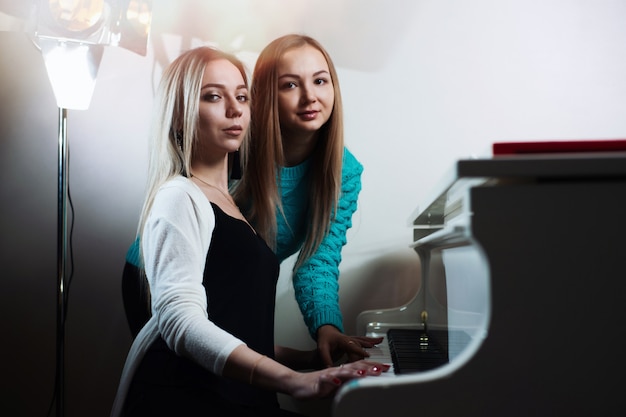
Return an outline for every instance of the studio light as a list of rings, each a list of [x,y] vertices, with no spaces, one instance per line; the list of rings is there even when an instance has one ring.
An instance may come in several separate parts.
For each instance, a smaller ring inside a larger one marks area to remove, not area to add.
[[[59,109],[58,132],[58,195],[57,262],[58,275],[57,288],[57,338],[55,397],[57,417],[64,416],[65,325],[68,287],[68,218],[67,214],[68,192],[68,174],[67,109],[86,110],[89,106],[96,82],[98,71],[105,46],[119,46],[145,57],[151,21],[151,0],[34,0],[26,28],[34,44],[40,49]]]
[[[59,108],[81,110],[88,109],[95,86],[98,71],[105,46],[119,46],[141,55],[146,54],[151,18],[151,0],[37,0],[33,6],[28,30],[33,41],[41,50],[52,87]]]

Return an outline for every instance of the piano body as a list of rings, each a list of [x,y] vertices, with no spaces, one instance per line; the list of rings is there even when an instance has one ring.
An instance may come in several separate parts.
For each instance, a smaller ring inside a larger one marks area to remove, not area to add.
[[[470,336],[460,347],[450,342],[447,362],[430,370],[365,378],[345,384],[332,402],[332,415],[338,417],[371,415],[432,417],[437,416],[597,416],[626,415],[625,385],[626,363],[626,153],[616,152],[502,156],[458,161],[432,196],[412,217],[415,239],[413,246],[421,258],[423,285],[411,303],[392,309],[363,311],[357,318],[358,334],[385,335],[390,328],[441,329]],[[387,341],[371,351],[373,358],[389,361]]]

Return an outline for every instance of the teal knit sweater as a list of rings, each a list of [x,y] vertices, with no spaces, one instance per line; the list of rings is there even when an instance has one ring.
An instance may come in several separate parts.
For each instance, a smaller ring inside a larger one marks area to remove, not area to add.
[[[293,283],[296,299],[311,336],[315,339],[317,330],[320,326],[329,324],[336,327],[343,332],[342,316],[339,306],[339,286],[338,282],[342,248],[347,243],[346,232],[352,225],[352,215],[356,211],[358,195],[361,189],[361,175],[364,167],[348,150],[344,149],[341,192],[337,212],[329,231],[314,254],[293,273]],[[285,218],[278,212],[277,217],[277,256],[281,262],[298,251],[303,243],[306,230],[306,212],[308,204],[308,179],[310,168],[310,162],[306,161],[298,166],[281,168],[280,190]],[[128,250],[125,261],[141,268],[138,238]]]
[[[339,306],[339,265],[341,261],[341,251],[347,241],[346,232],[352,225],[352,216],[357,207],[358,195],[361,189],[361,176],[363,168],[359,162],[348,150],[344,149],[341,192],[337,212],[329,231],[314,254],[293,273],[293,283],[296,299],[311,336],[316,339],[316,331],[320,326],[328,324],[333,325],[343,332],[342,316]],[[280,190],[285,218],[277,214],[277,255],[281,261],[298,251],[301,247],[305,236],[307,219],[306,214],[308,203],[308,178],[310,165],[308,161],[296,166],[281,169]]]

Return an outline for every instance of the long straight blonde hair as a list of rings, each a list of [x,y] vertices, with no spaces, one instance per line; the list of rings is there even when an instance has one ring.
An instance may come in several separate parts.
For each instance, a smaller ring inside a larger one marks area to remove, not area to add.
[[[305,35],[291,34],[276,39],[266,46],[257,59],[252,77],[251,94],[252,107],[251,112],[251,137],[248,151],[243,154],[243,172],[241,181],[234,188],[234,195],[239,205],[245,209],[245,214],[271,248],[276,248],[277,223],[276,219],[277,211],[282,214],[282,206],[277,183],[280,178],[280,168],[284,166],[283,146],[278,106],[278,81],[277,66],[283,55],[289,50],[307,45],[312,46],[323,54],[329,67],[334,93],[334,106],[329,120],[322,126],[316,147],[311,157],[311,179],[308,205],[309,209],[306,236],[294,268],[295,270],[314,253],[328,231],[335,214],[341,189],[341,176],[344,145],[343,126],[343,109],[337,72],[329,55],[319,42]]]
[[[240,72],[247,88],[248,86],[248,77],[243,63],[233,55],[210,47],[201,47],[185,51],[169,65],[164,72],[156,93],[150,137],[150,147],[146,195],[140,217],[138,229],[138,237],[142,234],[144,226],[160,186],[170,179],[180,175],[189,177],[191,160],[195,149],[199,131],[199,106],[203,75],[207,64],[213,60],[225,59],[231,62]]]

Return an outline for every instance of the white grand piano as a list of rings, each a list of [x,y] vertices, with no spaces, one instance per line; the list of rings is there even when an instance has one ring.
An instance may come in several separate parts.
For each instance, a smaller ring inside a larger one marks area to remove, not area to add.
[[[626,416],[626,187],[626,152],[542,153],[459,160],[432,195],[411,217],[415,249],[421,257],[423,284],[413,301],[397,308],[362,312],[357,319],[357,333],[386,336],[385,342],[370,352],[373,358],[394,364],[388,375],[355,380],[342,387],[332,404],[333,417],[367,416],[477,416]],[[393,341],[389,347],[388,332],[394,329],[408,329],[409,341]],[[397,364],[391,357],[391,351],[398,352]],[[407,344],[413,353],[404,353]]]

